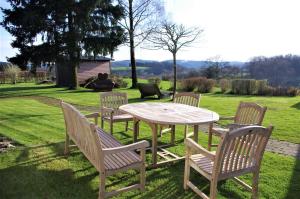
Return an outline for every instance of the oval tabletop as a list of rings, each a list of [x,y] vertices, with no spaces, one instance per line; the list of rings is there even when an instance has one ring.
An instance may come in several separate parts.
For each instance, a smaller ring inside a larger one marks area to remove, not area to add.
[[[195,107],[187,105],[175,103],[154,103],[135,103],[123,105],[119,107],[119,109],[141,120],[146,121],[153,123],[164,124],[173,124],[192,125],[203,124],[218,121],[219,119],[219,115],[212,111],[202,108]]]

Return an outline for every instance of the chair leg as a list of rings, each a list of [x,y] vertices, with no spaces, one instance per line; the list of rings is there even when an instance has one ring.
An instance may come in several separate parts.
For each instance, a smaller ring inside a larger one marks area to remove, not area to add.
[[[217,181],[216,180],[212,180],[210,184],[210,199],[216,199],[217,195]]]
[[[113,122],[114,121],[110,120],[110,133],[112,136],[113,132]]]
[[[212,130],[213,124],[211,124],[213,123],[209,124],[208,137],[208,150],[211,151],[212,141]]]
[[[66,131],[65,147],[64,154],[67,155],[69,154],[69,150],[70,140],[69,136]]]
[[[101,173],[99,177],[100,182],[99,183],[99,192],[98,199],[105,199],[105,174],[103,173]]]
[[[128,129],[128,121],[126,121],[125,126],[125,130],[127,133]]]
[[[104,129],[104,121],[101,117],[101,129]]]
[[[189,180],[190,176],[190,169],[189,160],[187,157],[185,160],[185,164],[184,177],[184,181],[183,186],[186,191],[188,188],[187,184]]]
[[[164,126],[160,125],[159,132],[160,137],[162,137],[162,133],[163,127]]]
[[[253,172],[252,188],[252,199],[258,199],[258,186],[259,176],[259,172],[255,171],[257,172]]]
[[[140,191],[142,191],[142,193],[145,189],[146,178],[145,173],[145,163],[143,163],[140,169]]]

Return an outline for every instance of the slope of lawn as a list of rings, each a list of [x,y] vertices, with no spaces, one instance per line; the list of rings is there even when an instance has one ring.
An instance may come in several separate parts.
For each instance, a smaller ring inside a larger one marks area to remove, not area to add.
[[[15,140],[18,144],[17,148],[0,154],[0,198],[97,198],[99,180],[97,172],[78,150],[77,148],[72,148],[70,157],[63,156],[64,136],[64,123],[60,107],[46,105],[33,99],[20,98],[0,98],[0,134]],[[266,152],[263,160],[259,185],[261,198],[295,198],[299,198],[300,192],[300,161],[293,158]],[[122,194],[115,198],[155,198],[162,199],[185,198],[199,198],[190,190],[184,191],[182,186],[184,161],[175,164],[151,170],[147,170],[146,174],[147,178],[146,190],[143,194],[138,191],[131,191]],[[250,194],[230,180],[218,183],[218,198],[250,198]],[[134,170],[108,177],[107,188],[112,189],[135,182],[136,178]],[[132,142],[132,131],[124,132],[124,124],[117,124],[114,136],[125,144]],[[176,131],[176,146],[170,149],[183,156],[184,151],[182,127]],[[192,181],[203,189],[207,194],[209,191],[208,181],[197,173],[192,172]],[[151,140],[150,128],[142,123],[140,139]],[[207,135],[200,134],[200,143],[206,146]],[[170,135],[164,135],[161,142],[168,142]],[[242,177],[250,183],[250,174]],[[203,102],[214,97],[208,95]],[[151,155],[147,154],[148,163]]]
[[[275,130],[273,131],[272,138],[296,143],[300,143],[300,130],[298,127],[300,120],[300,97],[286,97],[242,96],[218,94],[214,93],[215,94],[203,94],[201,99],[200,106],[215,111],[221,115],[226,116],[234,115],[237,107],[240,101],[252,101],[268,107],[263,125],[267,125],[271,124],[275,126]],[[23,83],[25,84],[9,85],[0,85],[0,98],[27,96],[43,96],[60,99],[75,104],[89,106],[99,106],[99,93],[81,88],[77,90],[69,90],[62,88],[56,88],[52,85],[38,85],[31,83]],[[141,102],[139,91],[135,89],[122,88],[116,90],[128,93],[129,103]],[[162,89],[166,90],[170,87],[170,83],[166,81],[162,81],[161,85]],[[168,101],[171,99],[164,99],[161,101]],[[147,80],[139,80],[143,82]],[[157,100],[152,100],[153,101],[159,101]]]

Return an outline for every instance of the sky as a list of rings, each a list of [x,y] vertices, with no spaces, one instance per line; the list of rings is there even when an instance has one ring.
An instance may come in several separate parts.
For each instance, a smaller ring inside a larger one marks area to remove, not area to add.
[[[284,54],[291,54],[300,55],[300,27],[299,23],[300,17],[299,9],[300,5],[300,0],[165,0],[165,8],[168,18],[177,23],[185,25],[187,27],[199,27],[204,30],[198,42],[191,47],[179,51],[177,55],[177,59],[188,60],[206,60],[215,57],[225,61],[247,61],[253,57],[258,56],[267,56],[267,57]],[[136,50],[136,59],[159,60],[159,61],[172,59],[171,53],[167,51],[157,50],[147,50],[138,47]],[[13,38],[0,26],[0,61],[5,61],[7,57],[13,56],[17,51],[11,48],[10,44]],[[127,60],[130,58],[129,49],[127,46],[121,46],[114,56],[115,60]],[[4,0],[0,0],[0,7],[7,6]],[[0,13],[0,20],[2,20],[2,13]]]

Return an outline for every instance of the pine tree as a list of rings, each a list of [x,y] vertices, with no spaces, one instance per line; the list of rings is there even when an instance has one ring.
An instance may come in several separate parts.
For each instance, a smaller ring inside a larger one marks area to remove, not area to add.
[[[4,19],[1,24],[7,31],[15,37],[11,45],[15,48],[19,49],[19,53],[14,57],[10,58],[10,61],[23,66],[29,61],[35,65],[39,65],[42,62],[55,62],[57,65],[57,86],[66,86],[73,88],[77,88],[77,69],[81,55],[85,52],[93,52],[94,56],[108,54],[124,41],[123,36],[123,30],[117,24],[118,20],[122,17],[122,9],[117,5],[113,5],[111,0],[59,0],[61,1],[45,0],[41,1],[37,0],[6,0],[11,4],[11,9],[1,9],[4,14]],[[112,32],[119,36],[111,37]]]

